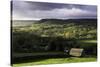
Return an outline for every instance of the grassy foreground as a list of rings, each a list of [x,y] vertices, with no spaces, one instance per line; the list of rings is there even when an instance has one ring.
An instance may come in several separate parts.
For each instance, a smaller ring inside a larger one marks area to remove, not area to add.
[[[22,63],[17,64],[13,64],[13,67],[27,66],[31,66],[34,65],[32,66],[37,65],[52,64],[57,64],[66,63],[70,63],[83,62],[93,62],[97,60],[96,58],[90,58],[92,57],[86,58],[81,58],[72,57],[68,58],[51,58],[38,61],[34,62]]]

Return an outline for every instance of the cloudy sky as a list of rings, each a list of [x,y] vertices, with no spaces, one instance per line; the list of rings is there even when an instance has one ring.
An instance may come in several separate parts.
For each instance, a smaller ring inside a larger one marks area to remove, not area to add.
[[[25,1],[13,1],[12,4],[13,5],[12,8],[12,16],[13,20],[36,20],[48,18],[49,19],[54,19],[52,18],[57,19],[69,19],[84,18],[96,18],[97,16],[97,7],[93,5],[82,5],[68,4],[64,4],[50,3],[37,2]]]

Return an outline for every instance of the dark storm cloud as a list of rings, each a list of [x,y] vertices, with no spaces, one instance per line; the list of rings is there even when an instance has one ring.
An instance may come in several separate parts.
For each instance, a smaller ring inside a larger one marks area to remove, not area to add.
[[[96,10],[96,7],[91,5],[92,6],[88,5],[83,5],[69,4],[65,4],[51,3],[47,3],[37,2],[23,1],[17,1],[13,2],[15,4],[13,4],[15,9],[16,8],[27,7],[24,9],[37,10],[51,10],[57,8],[69,8],[67,9],[77,8],[87,10],[92,10],[92,11]]]
[[[92,18],[96,18],[97,14],[96,15],[97,11],[97,7],[92,5],[83,5],[69,4],[64,4],[50,3],[35,2],[25,1],[13,1],[13,17],[16,18],[77,18],[75,17],[80,18],[84,17],[83,18],[85,17],[88,18],[88,17]]]

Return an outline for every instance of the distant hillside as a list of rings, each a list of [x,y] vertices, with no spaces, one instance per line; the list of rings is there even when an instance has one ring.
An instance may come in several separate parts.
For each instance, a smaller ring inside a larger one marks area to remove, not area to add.
[[[64,19],[66,20],[62,19],[43,19],[39,20],[13,20],[12,22],[12,26],[29,26],[35,23],[39,23],[50,24],[67,24],[72,23],[82,25],[90,24],[91,25],[95,25],[96,27],[97,23],[97,19]]]
[[[38,22],[43,23],[48,23],[59,24],[63,24],[72,22],[77,23],[81,23],[85,22],[87,23],[91,23],[94,22],[92,23],[97,22],[97,19],[64,19],[66,20],[60,19],[42,19]]]

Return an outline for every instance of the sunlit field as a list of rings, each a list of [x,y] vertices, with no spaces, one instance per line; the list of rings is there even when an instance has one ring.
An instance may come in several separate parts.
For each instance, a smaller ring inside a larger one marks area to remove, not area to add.
[[[72,57],[68,58],[54,58],[44,59],[40,59],[37,61],[34,60],[33,63],[31,59],[29,62],[20,63],[16,64],[14,64],[13,67],[26,66],[30,66],[39,65],[52,64],[60,64],[64,63],[62,64],[67,63],[73,63],[86,62],[96,62],[98,60],[94,57],[95,58],[91,57],[93,58],[89,57],[91,58],[81,58]]]

